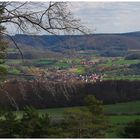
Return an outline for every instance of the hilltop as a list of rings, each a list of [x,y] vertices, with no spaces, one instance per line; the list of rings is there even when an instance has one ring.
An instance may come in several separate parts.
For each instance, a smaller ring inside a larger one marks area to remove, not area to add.
[[[101,34],[81,35],[57,35],[59,36],[53,35],[30,35],[18,34],[14,36],[12,36],[13,38],[17,43],[23,52],[27,52],[26,53],[25,57],[29,56],[32,58],[33,56],[37,57],[40,53],[41,56],[46,55],[43,53],[46,53],[53,56],[62,54],[66,54],[72,50],[77,51],[90,51],[88,50],[96,51],[96,53],[102,56],[123,56],[129,54],[127,53],[139,52],[140,50],[140,32],[129,32],[131,33],[113,34]]]

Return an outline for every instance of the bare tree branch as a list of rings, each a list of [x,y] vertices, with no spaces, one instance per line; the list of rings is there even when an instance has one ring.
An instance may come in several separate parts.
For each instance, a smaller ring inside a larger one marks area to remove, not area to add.
[[[18,26],[19,29],[24,33],[32,33],[32,31],[39,31],[43,30],[51,34],[58,34],[63,32],[65,33],[66,32],[70,34],[77,32],[86,34],[88,33],[88,29],[81,24],[79,19],[75,19],[68,7],[68,3],[66,2],[56,2],[44,3],[22,2],[1,2],[0,5],[4,7],[5,14],[0,17],[1,24],[2,23],[6,23],[10,24],[11,23]],[[43,6],[45,7],[41,7],[38,9],[34,9],[35,6],[39,6],[39,4],[45,5]]]
[[[15,40],[14,41],[13,37],[3,32],[1,32],[1,34],[5,35],[11,39],[15,46],[18,50],[21,56],[23,62],[24,59],[23,54]]]

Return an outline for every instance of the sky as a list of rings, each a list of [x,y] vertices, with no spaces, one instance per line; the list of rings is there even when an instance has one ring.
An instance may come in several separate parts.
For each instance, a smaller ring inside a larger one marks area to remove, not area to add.
[[[100,33],[122,33],[127,32],[140,31],[140,2],[80,2],[82,3],[78,2],[76,3],[72,3],[72,10],[77,17],[80,18],[81,18],[82,22],[88,27],[93,30],[96,30],[93,32]]]
[[[140,2],[71,2],[70,8],[75,17],[81,19],[81,22],[95,33],[123,33],[136,31],[140,31]],[[11,26],[7,26],[7,30],[11,33],[14,29],[14,27],[11,28]]]

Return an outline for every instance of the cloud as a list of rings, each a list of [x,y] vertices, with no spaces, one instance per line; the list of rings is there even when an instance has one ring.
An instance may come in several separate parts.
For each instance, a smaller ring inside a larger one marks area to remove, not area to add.
[[[85,26],[89,27],[91,30],[95,31],[95,28],[97,33],[112,33],[117,32],[115,33],[135,31],[140,31],[140,2],[71,2],[70,7],[71,10],[75,17],[79,18]],[[14,32],[10,30],[15,28],[11,26],[7,26],[8,30],[12,32]],[[44,2],[44,9],[48,4],[46,1],[46,5]]]
[[[93,29],[97,28],[97,32],[126,32],[140,30],[140,14],[139,16],[140,10],[140,2],[80,2],[74,3],[72,3],[72,10],[75,15],[80,18],[81,18],[84,24]]]

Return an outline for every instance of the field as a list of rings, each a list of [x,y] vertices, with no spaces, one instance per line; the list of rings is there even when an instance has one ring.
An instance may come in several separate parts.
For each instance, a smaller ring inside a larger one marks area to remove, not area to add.
[[[81,55],[81,58],[67,58],[63,57],[58,59],[56,58],[50,58],[30,59],[25,59],[23,63],[22,60],[18,59],[10,59],[5,61],[7,62],[3,65],[0,65],[0,67],[4,67],[7,68],[8,72],[11,74],[20,74],[22,73],[27,74],[29,67],[36,68],[36,67],[40,69],[40,71],[44,70],[42,71],[52,72],[52,68],[54,72],[55,75],[57,72],[57,70],[63,70],[64,73],[70,73],[78,75],[82,74],[83,75],[95,73],[100,75],[104,75],[106,76],[102,79],[105,80],[132,80],[130,81],[136,80],[140,80],[140,73],[139,66],[140,60],[138,59],[127,60],[123,57],[114,57],[88,56],[88,53],[87,56],[83,55]]]
[[[109,113],[112,114],[110,113],[114,114],[112,113],[116,114],[115,113],[119,115],[119,114],[123,113],[127,113],[129,114],[131,110],[131,114],[136,113],[140,113],[140,101],[135,101],[135,102],[119,103],[111,105],[104,105],[104,109],[105,113]],[[76,109],[80,109],[84,110],[86,108],[82,106],[80,107],[74,107],[58,108],[47,109],[39,110],[39,111],[41,114],[45,112],[47,112],[50,116],[54,117],[52,116],[63,116],[64,111],[68,110],[69,109],[74,109],[72,110]]]
[[[123,113],[127,113],[129,114],[131,112],[131,115],[112,115],[107,116],[108,120],[112,127],[108,130],[107,137],[110,138],[116,138],[117,136],[117,134],[125,124],[131,121],[133,121],[137,119],[140,119],[140,115],[133,115],[132,113],[140,113],[140,101],[136,101],[136,102],[119,103],[112,105],[104,105],[105,112],[108,113],[113,113],[111,114],[115,113],[119,114]],[[86,108],[82,107],[73,107],[69,108],[63,108],[53,109],[39,110],[40,114],[45,113],[43,112],[47,112],[53,119],[54,115],[56,118],[61,118],[63,115],[64,111],[68,110],[69,109],[73,109],[73,110],[78,108],[83,110]]]
[[[114,116],[116,115],[112,116],[107,117],[109,118],[109,121],[112,126],[108,131],[107,135],[105,136],[108,138],[117,138],[118,136],[117,135],[120,130],[121,132],[121,130],[125,125],[127,123],[133,121],[137,119],[140,119],[140,115],[129,115],[131,116],[123,115]]]
[[[107,60],[105,64],[102,65],[107,66],[113,66],[116,65],[114,66],[127,65],[135,64],[139,63],[139,60],[126,60],[123,58],[119,58],[115,60],[109,59]]]
[[[116,114],[115,113],[119,114],[124,113],[129,113],[127,114],[131,113],[130,114],[140,113],[140,101],[136,101],[134,102],[120,103],[119,103],[112,105],[105,105],[105,112],[107,113],[111,113],[114,114],[112,113]]]
[[[113,104],[109,105],[104,105],[104,112],[107,114],[114,114],[118,116],[119,115],[125,114],[125,113],[131,116],[132,115],[140,113],[140,101],[132,101],[134,102],[120,103],[115,104],[111,105]],[[74,110],[78,109],[85,110],[85,107],[83,106],[79,106],[81,107],[72,107],[56,108],[51,108],[38,110],[39,113],[41,114],[48,113],[50,117],[62,117],[64,112],[69,109],[74,109],[72,110],[76,109]],[[22,111],[15,112],[17,115],[19,118],[22,114]]]
[[[140,101],[134,101],[136,102],[119,103],[111,105],[104,105],[104,109],[105,113],[109,114],[113,114],[114,112],[114,115],[107,115],[107,118],[111,126],[112,127],[108,130],[107,135],[108,138],[116,138],[117,136],[117,134],[126,123],[133,121],[137,119],[140,119],[140,115],[135,115],[135,113],[140,113]],[[78,109],[84,110],[87,109],[83,106],[79,106],[81,107],[74,107],[58,108],[54,108],[44,109],[38,110],[38,111],[40,115],[47,113],[48,113],[51,118],[54,119],[59,119],[63,118],[63,115],[66,110],[71,109],[75,110]],[[15,112],[18,118],[22,116],[22,111]],[[123,113],[128,113],[125,115],[123,115]]]

